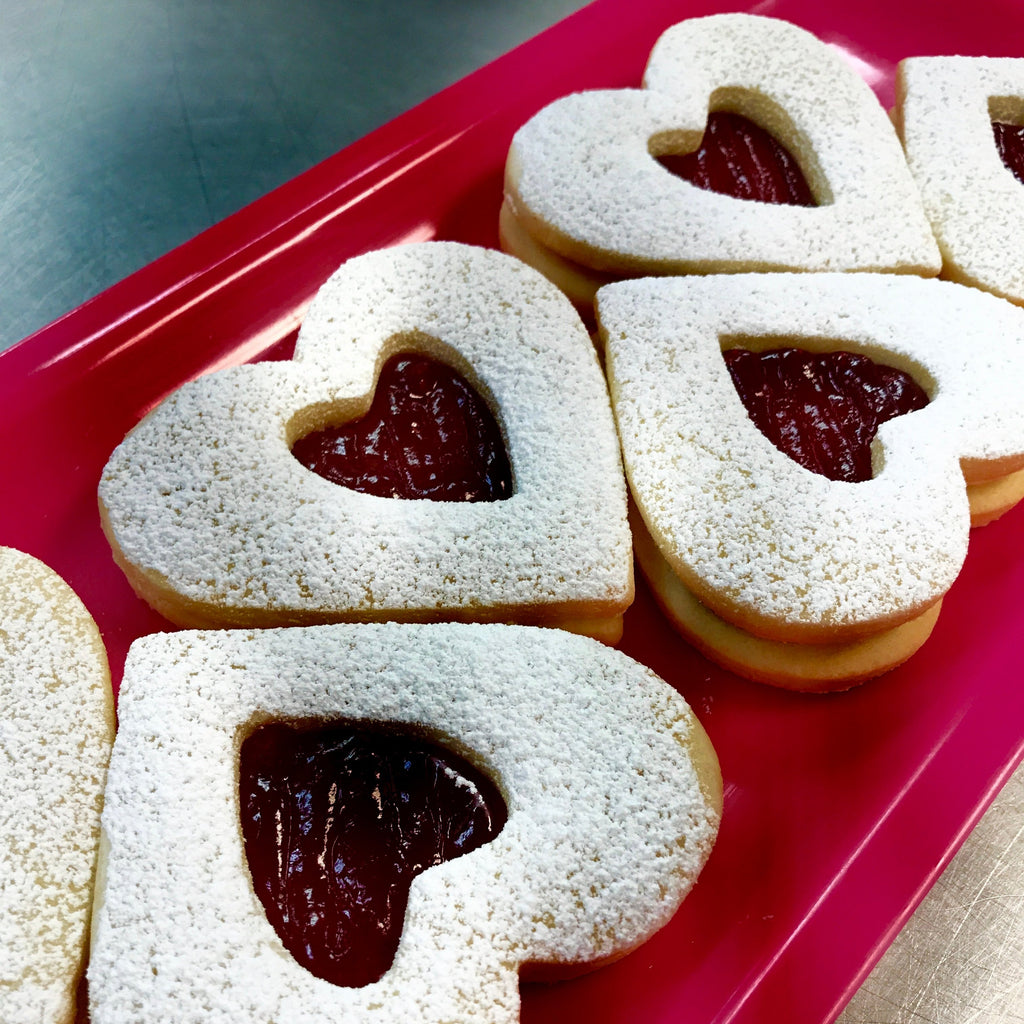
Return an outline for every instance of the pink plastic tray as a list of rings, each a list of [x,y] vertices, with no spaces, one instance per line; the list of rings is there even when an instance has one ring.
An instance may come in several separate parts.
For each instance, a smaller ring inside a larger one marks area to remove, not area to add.
[[[1024,694],[1018,666],[1024,590],[1023,507],[972,535],[970,554],[928,645],[904,668],[844,695],[805,698],[745,683],[703,661],[669,630],[641,586],[622,647],[679,687],[702,718],[720,754],[726,785],[725,818],[718,845],[698,886],[671,924],[643,948],[617,964],[569,983],[523,987],[523,1020],[541,1022],[825,1022],[837,1014],[1024,753]],[[302,312],[316,289],[343,259],[374,247],[438,237],[494,246],[504,156],[513,130],[549,100],[574,89],[637,85],[649,49],[664,27],[687,16],[748,7],[691,0],[601,0],[403,116],[126,280],[0,356],[1,481],[0,542],[33,553],[64,574],[93,612],[107,640],[116,680],[131,640],[169,625],[138,601],[114,566],[99,527],[95,497],[97,478],[111,449],[146,410],[183,381],[213,368],[259,358],[288,358]],[[1024,25],[1015,0],[980,0],[974,4],[864,0],[833,9],[814,0],[757,3],[756,12],[790,18],[844,49],[888,104],[894,63],[905,55],[931,53],[1024,54]]]

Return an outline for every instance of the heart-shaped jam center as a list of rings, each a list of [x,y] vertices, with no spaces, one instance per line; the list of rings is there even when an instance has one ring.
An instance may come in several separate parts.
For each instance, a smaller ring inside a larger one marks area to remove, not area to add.
[[[506,823],[507,809],[499,790],[487,776],[459,756],[434,743],[412,735],[331,725],[293,725],[274,723],[257,728],[243,743],[240,755],[240,811],[245,848],[254,887],[276,931],[294,958],[317,976],[338,985],[357,987],[377,981],[390,967],[400,939],[410,882],[421,871],[464,854],[492,840]]]
[[[995,142],[1002,161],[1018,180],[1024,183],[1024,126],[993,120],[992,125]]]
[[[926,406],[929,397],[910,375],[895,368],[879,364],[865,356],[844,351],[813,353],[796,348],[782,348],[760,352],[737,348],[723,352],[733,382],[754,424],[783,452],[806,468],[834,480],[857,482],[872,478],[870,445],[881,422]]]
[[[333,482],[368,494],[406,499],[425,498],[440,501],[497,501],[512,494],[512,473],[501,430],[485,401],[463,376],[441,362],[420,355],[404,354],[390,358],[382,369],[370,409],[362,419],[308,433],[293,444],[292,453],[303,465]]]
[[[686,154],[664,154],[657,160],[672,173],[703,189],[739,198],[769,203],[808,206],[817,206],[802,171],[792,154],[770,133],[742,115],[724,111],[709,113],[704,135],[697,149]]]

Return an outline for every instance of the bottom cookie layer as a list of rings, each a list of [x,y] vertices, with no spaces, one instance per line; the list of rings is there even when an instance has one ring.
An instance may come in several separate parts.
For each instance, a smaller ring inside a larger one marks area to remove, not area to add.
[[[775,641],[752,635],[709,610],[678,579],[637,516],[633,516],[634,548],[641,568],[664,614],[689,642],[711,660],[745,678],[792,690],[827,692],[844,690],[891,670],[911,657],[927,640],[939,615],[941,599],[911,621],[857,640],[830,644],[803,644]]]
[[[621,275],[604,273],[568,259],[542,243],[529,233],[506,199],[499,212],[499,234],[501,247],[505,252],[518,258],[540,272],[569,298],[586,323],[591,323],[594,317],[593,304],[598,289],[604,285],[619,279]]]
[[[992,480],[967,484],[967,493],[970,507],[972,527],[982,526],[1002,516],[1024,498],[1024,468]]]

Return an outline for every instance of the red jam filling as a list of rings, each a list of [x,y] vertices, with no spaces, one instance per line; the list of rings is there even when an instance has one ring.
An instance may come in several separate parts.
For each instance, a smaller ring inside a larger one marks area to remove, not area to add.
[[[804,176],[794,157],[773,135],[741,115],[724,111],[709,113],[705,132],[699,147],[690,153],[662,155],[657,159],[669,171],[701,188],[738,198],[777,204],[817,206]]]
[[[1002,122],[994,121],[992,125],[995,142],[1002,161],[1018,180],[1024,183],[1024,126]]]
[[[817,354],[791,347],[759,352],[736,348],[723,352],[734,383],[752,421],[779,449],[806,468],[834,480],[857,482],[872,478],[870,445],[881,422],[926,406],[928,399],[922,388],[905,372],[874,362],[866,356],[841,351]]]
[[[357,987],[377,981],[391,966],[400,939],[410,883],[422,870],[465,854],[495,838],[507,819],[506,805],[494,782],[459,756],[420,737],[342,726],[294,726],[276,723],[259,727],[243,743],[240,756],[240,810],[246,854],[254,886],[271,923],[294,958],[317,976],[340,986]]]
[[[407,499],[424,498],[440,501],[497,501],[512,494],[512,472],[500,428],[486,403],[467,380],[453,369],[428,357],[406,354],[392,357],[382,369],[370,409],[362,419],[315,431],[299,439],[292,447],[293,455],[306,467],[337,484],[374,495]]]

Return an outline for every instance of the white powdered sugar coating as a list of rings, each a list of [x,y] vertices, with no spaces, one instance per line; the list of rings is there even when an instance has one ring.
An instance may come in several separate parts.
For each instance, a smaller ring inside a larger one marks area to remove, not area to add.
[[[252,1021],[511,1024],[519,1018],[518,967],[528,961],[575,963],[620,955],[666,924],[704,864],[716,834],[719,809],[708,804],[688,748],[702,730],[682,698],[649,670],[596,641],[555,630],[490,624],[408,624],[386,623],[159,635],[138,640],[130,650],[119,706],[121,722],[112,762],[103,821],[107,856],[89,974],[92,1024],[171,1020],[178,1024],[248,1024]],[[267,721],[312,719],[397,723],[439,738],[492,774],[506,799],[509,820],[494,841],[414,878],[396,961],[379,981],[360,988],[339,987],[317,978],[292,959],[269,923],[248,875],[239,819],[238,748],[251,726]]]
[[[1020,125],[1024,111],[1024,58],[979,58],[952,56],[910,58],[900,63],[897,76],[897,122],[901,127],[907,162],[918,185],[924,206],[944,258],[943,275],[985,289],[1019,303],[1024,303],[1024,187],[1002,161],[993,137],[993,119]]]
[[[94,621],[64,580],[35,558],[9,548],[0,548],[0,849],[0,1020],[7,1024],[69,1024],[74,1019],[76,986],[84,965],[106,769],[114,732],[113,701],[105,651]]]
[[[344,265],[319,291],[302,325],[294,360],[239,367],[212,374],[182,387],[135,428],[110,457],[99,492],[109,538],[127,566],[164,589],[176,606],[159,610],[184,625],[272,625],[360,618],[490,617],[534,621],[565,615],[620,614],[632,599],[631,552],[623,475],[609,400],[591,340],[568,301],[538,273],[502,253],[437,241],[358,256]],[[302,466],[290,453],[294,423],[331,409],[361,416],[387,354],[424,351],[464,372],[492,405],[503,433],[514,475],[514,494],[501,502],[441,502],[378,497],[337,486]]]
[[[870,88],[838,53],[801,28],[782,21],[742,13],[686,20],[665,31],[652,51],[642,88],[585,92],[559,99],[537,114],[514,135],[506,170],[506,194],[512,209],[541,243],[564,255],[600,270],[659,273],[720,272],[764,270],[896,270],[937,274],[941,261],[894,129]],[[698,188],[658,165],[655,155],[696,149],[710,110],[727,109],[751,118],[785,144],[797,159],[820,206],[812,208],[745,201]]]
[[[773,275],[639,280],[608,285],[598,293],[598,315],[606,346],[611,391],[633,495],[660,550],[685,585],[721,616],[772,638],[811,641],[843,638],[908,619],[943,595],[959,573],[967,550],[969,514],[960,460],[1000,461],[1024,452],[1024,410],[1019,385],[1024,376],[1024,312],[1003,300],[950,282],[889,275]],[[835,482],[803,468],[776,448],[749,419],[720,352],[727,347],[776,348],[788,344],[816,351],[851,350],[909,372],[931,397],[927,408],[883,423],[873,445],[874,478],[860,483]]]

